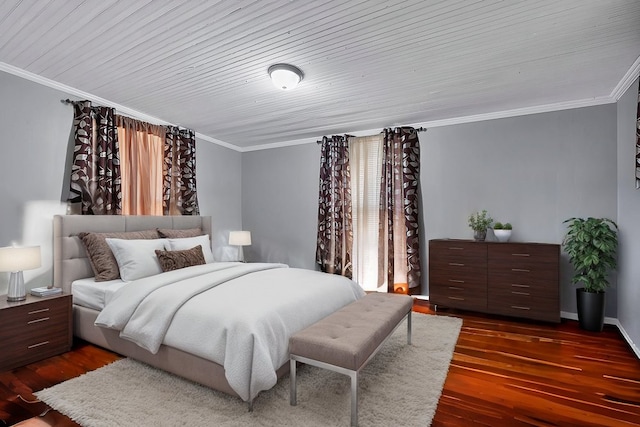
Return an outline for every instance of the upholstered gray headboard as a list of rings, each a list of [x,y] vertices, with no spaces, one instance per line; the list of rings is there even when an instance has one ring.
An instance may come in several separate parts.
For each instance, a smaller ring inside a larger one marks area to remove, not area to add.
[[[75,280],[90,277],[94,275],[84,247],[77,234],[81,232],[119,232],[138,231],[159,228],[179,229],[202,228],[204,234],[208,234],[211,238],[212,225],[210,216],[137,216],[103,215],[56,215],[53,221],[53,250],[54,254],[53,265],[53,286],[62,288],[66,292],[71,293],[71,283]]]

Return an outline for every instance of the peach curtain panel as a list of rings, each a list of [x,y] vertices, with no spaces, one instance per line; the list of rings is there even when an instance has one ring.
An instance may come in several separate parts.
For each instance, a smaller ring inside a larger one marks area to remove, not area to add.
[[[123,185],[122,190],[122,215],[163,215],[163,165],[165,130],[164,126],[143,122],[127,117],[117,115],[116,119],[118,130],[118,139],[120,147],[121,172]]]

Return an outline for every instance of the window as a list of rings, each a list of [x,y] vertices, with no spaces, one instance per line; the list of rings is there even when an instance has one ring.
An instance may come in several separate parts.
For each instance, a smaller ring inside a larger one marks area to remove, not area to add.
[[[379,256],[378,251],[379,241],[380,195],[382,154],[382,145],[383,139],[381,135],[358,137],[349,138],[351,178],[353,241],[353,253],[352,257],[353,271],[353,278],[365,291],[386,291],[387,287],[386,275],[379,276]]]

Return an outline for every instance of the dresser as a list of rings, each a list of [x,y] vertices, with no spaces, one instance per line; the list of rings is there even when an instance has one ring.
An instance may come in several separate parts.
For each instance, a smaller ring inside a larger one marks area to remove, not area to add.
[[[560,300],[559,279],[560,245],[540,243],[517,243],[483,242],[449,239],[429,240],[429,298],[431,303],[447,307],[554,322],[560,322]]]
[[[14,302],[6,302],[6,296],[0,296],[0,371],[4,371],[62,353],[70,350],[72,343],[72,329],[71,325],[72,313],[72,296],[68,294],[63,294],[50,297],[36,297],[28,294],[26,301]]]

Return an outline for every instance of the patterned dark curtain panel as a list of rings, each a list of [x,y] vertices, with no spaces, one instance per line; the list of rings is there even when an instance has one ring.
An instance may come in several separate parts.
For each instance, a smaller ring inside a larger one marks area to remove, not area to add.
[[[349,158],[349,149],[346,136],[334,136],[330,138],[324,137],[322,142],[320,170],[317,245],[316,260],[322,271],[352,278],[352,259],[353,236],[351,210],[352,205],[351,196]]]
[[[115,109],[106,107],[92,107],[89,101],[74,102],[74,135],[75,143],[70,185],[71,189],[70,202],[81,202],[82,214],[105,215],[116,215],[121,214],[121,181],[117,129],[115,123]]]
[[[389,293],[394,291],[393,284],[399,281],[394,274],[400,271],[404,277],[400,281],[404,281],[405,272],[409,288],[420,287],[421,269],[419,232],[419,195],[420,149],[417,131],[409,126],[384,130],[380,207],[380,224],[379,265],[387,268],[380,268],[380,274],[386,273]],[[393,265],[399,260],[407,265],[400,266]],[[384,284],[384,277],[379,277],[379,282]]]
[[[195,133],[189,129],[182,129],[168,125],[166,133],[164,151],[163,180],[163,209],[164,215],[199,215],[199,211],[196,187],[196,146]]]

